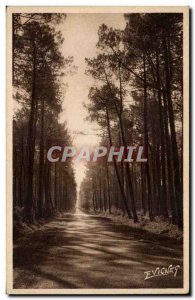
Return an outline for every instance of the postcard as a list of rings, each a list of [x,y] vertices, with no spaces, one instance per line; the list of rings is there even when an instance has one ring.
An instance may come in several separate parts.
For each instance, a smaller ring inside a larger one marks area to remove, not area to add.
[[[189,114],[189,7],[103,7],[7,6],[7,15],[7,294],[113,295],[134,294],[189,294]]]

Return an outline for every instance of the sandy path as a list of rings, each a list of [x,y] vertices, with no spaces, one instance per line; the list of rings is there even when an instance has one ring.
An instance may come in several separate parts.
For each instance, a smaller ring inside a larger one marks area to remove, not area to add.
[[[25,237],[18,239],[14,247],[14,288],[49,288],[47,289],[57,288],[137,288],[141,287],[146,288],[157,288],[182,287],[182,249],[180,245],[174,241],[160,239],[148,233],[121,225],[117,225],[105,218],[83,214],[67,214],[65,217],[59,218],[45,225],[40,229]],[[145,276],[144,272],[150,270],[154,270],[158,267],[167,267],[170,265],[181,265],[176,277],[171,274],[144,280]]]

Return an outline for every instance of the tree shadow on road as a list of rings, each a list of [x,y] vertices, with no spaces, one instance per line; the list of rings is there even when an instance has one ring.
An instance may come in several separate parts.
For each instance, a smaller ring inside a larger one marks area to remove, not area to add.
[[[81,215],[69,215],[62,218],[58,218],[52,222],[45,225],[40,229],[27,236],[17,240],[14,249],[14,288],[77,288],[170,288],[182,287],[182,268],[175,278],[171,275],[161,278],[161,277],[146,281],[144,279],[144,272],[159,267],[179,264],[182,267],[182,248],[180,244],[176,244],[172,241],[160,239],[156,236],[149,234],[137,229],[122,225],[116,225],[107,219],[94,216]]]

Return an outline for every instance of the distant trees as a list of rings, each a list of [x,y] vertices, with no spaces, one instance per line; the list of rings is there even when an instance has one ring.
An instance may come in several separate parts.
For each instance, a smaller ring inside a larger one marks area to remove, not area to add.
[[[68,72],[72,63],[72,57],[64,58],[61,53],[60,49],[63,39],[60,32],[55,31],[55,24],[63,21],[66,15],[52,14],[13,14],[13,77],[14,95],[15,99],[19,104],[19,108],[14,117],[13,130],[14,130],[13,139],[13,176],[14,183],[13,187],[14,205],[18,205],[24,207],[24,220],[28,222],[33,222],[35,218],[39,219],[47,216],[51,216],[56,210],[68,210],[74,208],[75,202],[76,186],[72,164],[62,165],[60,163],[55,166],[48,162],[46,158],[47,149],[55,142],[62,143],[70,142],[71,139],[65,124],[58,124],[58,118],[61,108],[63,85],[60,79],[64,74],[64,70]]]
[[[86,59],[87,67],[87,74],[93,77],[96,81],[96,85],[91,88],[89,95],[90,103],[87,107],[89,114],[89,118],[99,124],[105,137],[102,141],[103,144],[120,146],[135,145],[135,147],[140,144],[144,146],[145,155],[148,159],[147,163],[135,164],[122,163],[118,164],[115,160],[109,166],[105,161],[102,167],[105,178],[109,178],[107,184],[101,181],[97,182],[101,166],[98,162],[93,166],[88,166],[89,170],[82,185],[81,198],[85,200],[85,190],[87,185],[87,193],[91,195],[91,202],[87,204],[95,210],[106,208],[101,203],[109,199],[110,205],[120,208],[137,222],[137,209],[141,209],[145,215],[148,210],[150,220],[159,215],[165,218],[171,217],[172,222],[182,228],[183,224],[182,167],[182,117],[183,85],[183,23],[182,14],[141,14],[133,13],[124,16],[127,22],[125,30],[115,30],[103,24],[99,29],[98,56],[92,59]],[[94,184],[86,184],[89,180]]]

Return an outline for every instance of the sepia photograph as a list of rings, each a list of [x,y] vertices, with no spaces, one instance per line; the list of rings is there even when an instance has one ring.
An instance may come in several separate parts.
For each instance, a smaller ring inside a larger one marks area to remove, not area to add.
[[[116,294],[189,294],[189,76],[189,7],[109,7],[7,6],[7,17],[7,294],[73,294],[77,295]]]

